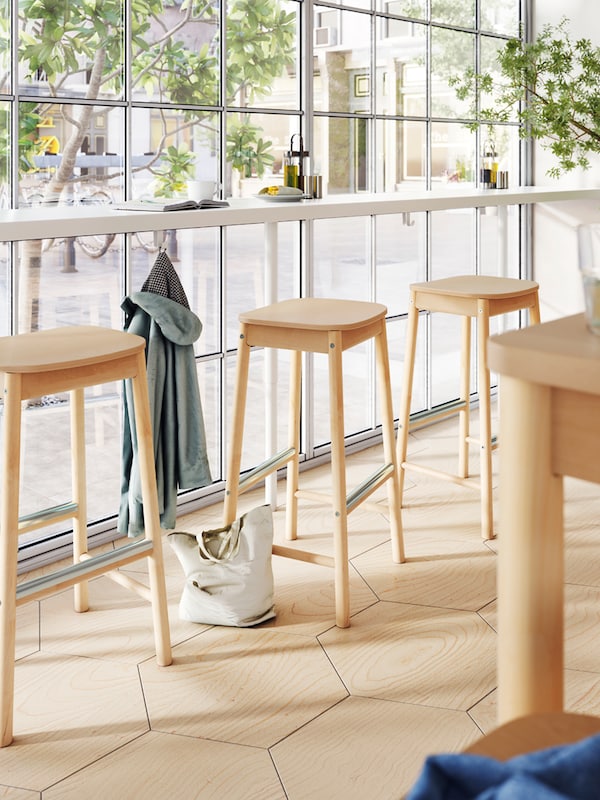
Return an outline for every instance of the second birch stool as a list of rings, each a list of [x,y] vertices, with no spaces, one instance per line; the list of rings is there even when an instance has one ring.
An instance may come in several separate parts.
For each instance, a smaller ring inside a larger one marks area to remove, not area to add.
[[[300,443],[300,425],[302,352],[322,353],[328,355],[330,410],[334,558],[276,545],[273,554],[333,566],[335,570],[336,625],[348,628],[350,619],[347,515],[386,481],[388,491],[393,562],[400,563],[404,561],[398,476],[395,458],[395,444],[386,329],[386,307],[378,303],[317,298],[287,299],[240,315],[240,331],[233,415],[228,462],[224,514],[224,526],[235,520],[239,495],[287,463],[287,489],[286,536],[289,541],[297,538],[297,499],[304,494],[298,487]],[[288,448],[255,467],[240,480],[240,470],[250,354],[252,346],[291,350]],[[346,490],[342,353],[347,349],[370,339],[374,339],[379,393],[381,404],[384,463],[378,471],[347,495]],[[306,492],[305,497],[317,499],[316,492]]]
[[[400,474],[400,490],[403,497],[405,470],[410,469],[479,489],[481,494],[481,530],[483,539],[493,539],[492,468],[492,451],[495,447],[491,429],[490,374],[487,358],[487,341],[489,337],[491,317],[519,310],[529,310],[531,324],[540,322],[538,285],[535,281],[489,276],[456,276],[411,285],[408,318],[405,358],[397,444],[397,457]],[[427,423],[459,412],[459,452],[458,473],[454,475],[424,465],[407,462],[407,452],[412,391],[419,315],[421,311],[445,313],[462,316],[462,337],[460,395],[457,401],[439,412],[427,412]],[[471,320],[476,318],[477,332],[479,419],[479,437],[475,439],[470,436],[470,376]],[[470,443],[477,443],[480,453],[480,484],[469,481],[468,456]]]
[[[0,534],[0,746],[8,746],[13,738],[13,712],[16,606],[40,599],[69,586],[75,586],[75,611],[88,611],[87,580],[103,574],[135,591],[151,603],[157,663],[166,667],[172,660],[150,412],[145,357],[145,339],[136,335],[96,326],[71,326],[0,338],[0,382],[4,387],[4,411]],[[125,379],[132,381],[145,529],[144,537],[100,555],[88,555],[87,534],[84,409],[84,388]],[[22,401],[65,391],[70,391],[72,501],[21,517],[19,513]],[[18,538],[20,534],[41,528],[48,524],[69,519],[73,521],[73,564],[17,585]],[[116,569],[142,558],[148,558],[149,588]]]

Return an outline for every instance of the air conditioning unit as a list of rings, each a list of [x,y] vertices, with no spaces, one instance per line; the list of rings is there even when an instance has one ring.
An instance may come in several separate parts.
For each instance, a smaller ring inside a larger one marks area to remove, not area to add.
[[[330,27],[318,27],[314,29],[314,47],[337,45],[337,29]]]

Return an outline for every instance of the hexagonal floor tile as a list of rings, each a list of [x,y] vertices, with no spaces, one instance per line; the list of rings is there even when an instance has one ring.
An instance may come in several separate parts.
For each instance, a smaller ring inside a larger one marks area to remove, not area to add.
[[[600,643],[597,637],[597,633],[600,627],[600,588],[567,584],[565,588],[565,667],[592,672],[600,671]]]
[[[111,660],[134,664],[153,656],[155,649],[151,604],[131,591],[103,576],[89,582],[90,611],[83,613],[73,612],[73,590],[66,590],[41,601],[41,627],[42,649],[54,652]],[[168,576],[166,580],[169,605],[170,630],[172,643],[176,643],[197,635],[204,627],[179,620],[178,613],[179,600],[183,586],[183,574],[179,577]]]
[[[467,709],[496,686],[496,634],[474,612],[448,611],[436,608],[381,602],[352,618],[352,626],[345,630],[334,628],[318,637],[351,694],[463,710]]]
[[[0,800],[39,800],[39,793],[35,791],[31,791],[12,787],[0,786]]]
[[[303,800],[307,798],[342,797],[346,800],[397,800],[409,790],[419,774],[424,760],[430,753],[463,749],[480,737],[480,731],[464,712],[421,707],[367,698],[349,697],[271,749],[272,755],[289,800]]]
[[[174,663],[167,668],[159,668],[152,659],[139,666],[152,729],[162,731],[262,747],[268,747],[329,708],[348,695],[343,684],[315,639],[289,635],[266,629],[231,629],[215,627],[174,648]]]
[[[568,669],[564,672],[565,686],[565,710],[569,712],[600,716],[600,674]],[[497,690],[494,690],[468,712],[485,734],[497,726]]]
[[[16,617],[16,630],[15,655],[17,659],[36,653],[40,648],[40,614],[38,602],[32,602],[23,605],[17,608]]]
[[[39,653],[17,662],[15,671],[14,740],[12,746],[0,749],[0,774],[4,783],[38,791],[98,759],[148,730],[149,726],[137,667],[84,658],[64,657],[46,653]]]
[[[275,589],[275,603],[276,617],[262,627],[275,628],[286,633],[314,636],[327,630],[335,624],[335,607],[334,572],[331,568],[282,557],[273,557],[273,566]],[[353,615],[377,602],[377,598],[354,568],[350,564],[350,613]]]
[[[142,798],[201,798],[207,800],[284,800],[285,794],[267,751],[230,744],[150,732],[93,765],[80,774],[76,774],[44,792],[44,800],[80,800],[84,798],[112,797],[121,800],[138,800]],[[125,784],[123,776],[131,777]]]
[[[380,546],[353,559],[353,564],[379,598],[383,600],[466,610],[477,610],[492,600],[496,594],[496,556],[484,545],[479,537],[470,543],[453,538],[451,532],[446,530],[423,537],[406,537],[406,561],[402,564],[394,564],[389,557],[388,547]]]

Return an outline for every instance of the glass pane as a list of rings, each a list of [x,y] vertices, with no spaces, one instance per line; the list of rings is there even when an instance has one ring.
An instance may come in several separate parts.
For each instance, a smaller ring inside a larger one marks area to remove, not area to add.
[[[387,120],[377,121],[377,138],[378,142],[376,168],[376,189],[384,191],[410,190],[418,186],[424,187],[427,175],[427,149],[426,145],[427,127],[425,122]]]
[[[481,57],[481,71],[491,74],[494,86],[501,86],[503,81],[497,61],[497,55],[499,51],[505,44],[505,40],[500,40],[490,37],[481,37],[481,43],[480,47]],[[480,98],[480,106],[482,110],[493,110],[497,104],[497,100],[493,91],[491,94],[481,93]],[[518,104],[515,104],[512,113],[511,119],[517,121]]]
[[[220,16],[218,3],[180,3],[152,5],[142,2],[132,16],[132,78],[131,93],[134,100],[178,104],[217,105],[220,95],[220,55],[219,36]]]
[[[283,183],[283,165],[284,153],[291,149],[291,137],[298,133],[299,117],[280,114],[258,114],[243,113],[227,115],[227,170],[225,196],[248,197],[256,194],[265,186]],[[295,150],[298,143],[295,138],[294,145]]]
[[[381,35],[376,44],[376,114],[401,114],[409,116],[421,116],[426,114],[426,26],[394,20],[382,19],[379,28]]]
[[[358,113],[370,110],[371,81],[370,17],[357,12],[340,11],[336,13],[336,27],[330,27],[327,37],[323,36],[323,42],[314,47],[314,104],[315,110]],[[319,19],[321,7],[315,6],[315,20]]]
[[[7,103],[0,103],[0,208],[9,208],[11,205],[10,179],[11,159],[12,161],[11,148],[12,144],[10,135],[12,111],[11,104]]]
[[[357,218],[322,220],[314,220],[314,296],[361,300],[369,299],[372,295],[369,222],[367,218]]]
[[[223,479],[223,466],[221,460],[221,376],[220,371],[221,359],[197,362],[198,383],[200,392],[208,457],[213,482]]]
[[[475,39],[473,35],[457,31],[434,28],[431,33],[432,46],[431,65],[431,88],[432,95],[431,110],[432,116],[445,118],[467,116],[469,111],[473,104],[471,100],[459,101],[454,88],[448,85],[448,78],[462,74],[468,69],[474,69]]]
[[[10,248],[9,243],[0,243],[0,336],[5,336],[10,333],[11,307],[10,284]]]
[[[44,96],[96,99],[120,98],[123,94],[124,54],[123,31],[123,4],[117,1],[105,7],[94,3],[66,2],[60,5],[29,0],[19,0],[19,86],[22,93]],[[144,37],[151,28],[152,18],[148,4],[144,4],[143,13],[132,17],[133,33]],[[105,9],[104,15],[99,9]]]
[[[226,349],[236,349],[238,344],[239,323],[238,318],[240,313],[265,305],[266,300],[265,285],[267,281],[265,273],[265,229],[263,225],[237,225],[226,228],[226,284],[224,288],[226,301]],[[278,271],[273,280],[269,279],[269,291],[275,285],[277,289],[277,296],[282,299],[298,296],[299,270],[298,252],[300,230],[298,222],[279,223],[277,235]],[[215,325],[221,325],[222,321],[217,318]],[[215,314],[220,313],[215,308]]]
[[[67,325],[99,325],[118,329],[122,327],[121,301],[123,297],[120,270],[123,258],[123,236],[106,236],[100,237],[76,237],[67,239],[35,240],[21,243],[19,250],[19,333]]]
[[[287,445],[287,410],[289,406],[289,351],[255,348],[251,352],[241,464],[241,471],[249,469],[263,461],[266,455],[272,456],[273,452],[266,453],[265,440],[267,423],[271,423],[271,418],[267,416],[267,398],[271,387],[265,384],[265,368],[266,359],[273,359],[275,363],[274,370],[277,376],[277,392],[276,411],[279,410],[277,421],[277,443],[276,450],[283,450]],[[234,401],[233,395],[235,384],[236,357],[228,357],[226,361],[227,401],[228,416],[227,432],[231,433],[231,411]]]
[[[367,10],[371,9],[371,0],[332,0],[332,5],[349,6],[356,8]]]
[[[431,212],[430,216],[431,234],[431,279],[451,277],[456,275],[475,274],[475,209],[458,209],[450,211]]]
[[[370,147],[369,127],[370,121],[364,118],[319,117],[314,120],[314,157],[313,161],[315,172],[323,175],[323,191],[330,194],[349,193],[360,191],[371,191],[368,170]]]
[[[26,103],[19,105],[20,151],[20,172],[19,205],[30,205],[48,201],[64,203],[109,203],[122,198],[124,175],[124,110],[116,107],[77,105],[65,105],[58,103]]]
[[[426,214],[421,212],[402,215],[382,215],[375,218],[376,265],[375,296],[376,301],[385,304],[388,309],[388,315],[408,314],[409,292],[408,288],[411,283],[426,280]]]
[[[476,163],[476,134],[459,123],[449,123],[437,122],[432,124],[431,161],[432,182],[441,181],[449,184],[464,183],[473,185],[475,181]]]
[[[399,16],[408,17],[416,19],[426,19],[426,13],[427,5],[426,0],[377,0],[377,10]]]
[[[20,514],[34,513],[42,508],[48,508],[72,500],[71,477],[68,466],[70,457],[69,446],[70,417],[68,395],[64,393],[35,399],[25,404],[22,422],[23,442],[20,489]],[[122,415],[120,395],[122,381],[94,387],[86,392],[86,423],[91,435],[86,437],[87,507],[88,521],[101,521],[117,514],[120,495],[120,468],[122,449],[120,422]],[[42,534],[46,536],[68,530],[71,526],[63,521],[45,527]],[[40,538],[40,531],[33,531],[20,537],[20,545]],[[56,464],[67,466],[57,470]]]
[[[227,24],[227,42],[226,89],[227,99],[230,104],[241,107],[273,107],[299,109],[298,48],[298,4],[294,2],[270,2],[257,5],[255,0],[234,0],[228,3]]]
[[[10,11],[12,7],[8,0],[0,0],[0,76],[0,93],[5,94],[12,93],[11,40]]]
[[[214,181],[215,191],[219,189],[220,163],[219,158],[219,145],[220,139],[219,116],[213,113],[174,109],[147,109],[135,108],[132,114],[132,187],[133,197],[188,197],[188,181],[195,180]]]
[[[480,0],[480,29],[510,36],[517,36],[519,32],[519,9],[520,5],[519,0]]]
[[[374,423],[373,355],[371,342],[367,342],[347,350],[343,353],[344,427],[346,435],[366,430],[372,427]],[[313,393],[313,436],[316,448],[330,443],[331,436],[329,400],[329,378],[327,357],[321,353],[313,355],[313,383],[319,390]]]
[[[431,317],[431,373],[429,377],[431,389],[431,403],[435,406],[458,398],[460,391],[460,357],[462,321],[460,317],[452,314],[434,313]]]
[[[431,0],[431,17],[432,21],[462,27],[473,28],[475,23],[475,0],[452,0],[452,3],[447,0]]]

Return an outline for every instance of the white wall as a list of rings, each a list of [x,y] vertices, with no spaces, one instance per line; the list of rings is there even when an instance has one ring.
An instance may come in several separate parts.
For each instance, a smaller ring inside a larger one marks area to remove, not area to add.
[[[576,226],[582,222],[600,221],[600,208],[596,209],[589,203],[562,203],[536,207],[533,217],[534,230],[533,239],[533,267],[534,277],[540,284],[540,293],[542,320],[547,321],[557,317],[580,312],[583,308],[583,298],[577,262]],[[573,38],[590,38],[593,43],[600,45],[600,15],[594,10],[590,0],[569,0],[568,4],[563,0],[533,0],[533,31],[538,31],[546,24],[557,24],[565,16],[569,21],[568,27]],[[574,187],[591,187],[600,185],[600,157],[593,159],[591,169],[584,171],[575,171],[558,179],[561,186]],[[550,155],[537,143],[534,148],[534,182],[538,185],[557,185],[557,179],[550,178],[545,172],[553,163]]]

